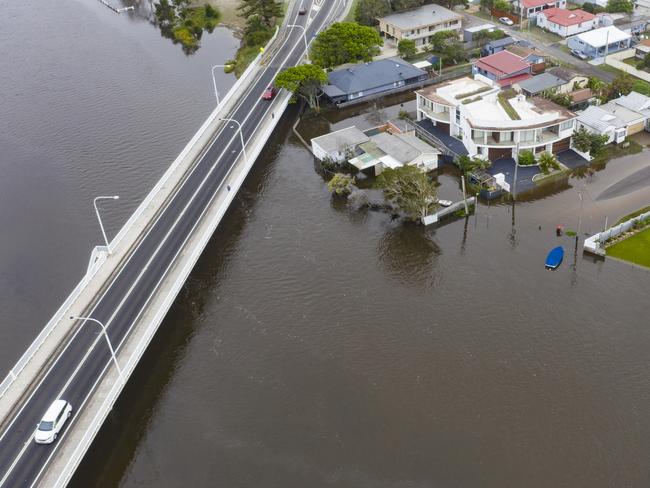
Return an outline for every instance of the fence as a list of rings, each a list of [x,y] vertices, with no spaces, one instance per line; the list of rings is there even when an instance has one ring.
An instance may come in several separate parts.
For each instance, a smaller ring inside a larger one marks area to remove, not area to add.
[[[603,231],[588,238],[584,241],[583,248],[584,251],[601,256],[605,256],[606,252],[605,251],[604,244],[610,239],[630,230],[636,223],[650,218],[650,211],[645,213]]]

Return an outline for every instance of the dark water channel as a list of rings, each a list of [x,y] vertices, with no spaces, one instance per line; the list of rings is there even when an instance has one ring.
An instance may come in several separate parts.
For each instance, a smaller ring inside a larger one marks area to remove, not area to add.
[[[292,115],[281,124],[200,261],[70,485],[76,487],[196,486],[239,487],[642,487],[650,484],[647,454],[650,450],[650,330],[647,312],[649,272],[614,260],[595,262],[574,251],[574,239],[554,236],[555,224],[576,228],[583,194],[582,230],[587,232],[648,203],[649,187],[616,188],[615,197],[598,199],[612,185],[648,166],[647,153],[615,161],[591,178],[571,179],[566,187],[515,205],[480,206],[476,215],[433,229],[401,224],[380,212],[353,212],[332,200],[310,154],[291,132]],[[203,48],[189,59],[147,24],[111,14],[93,1],[41,6],[43,17],[32,15],[35,3],[9,4],[1,24],[0,53],[13,70],[2,70],[2,132],[0,299],[5,311],[0,328],[0,356],[4,369],[11,365],[83,272],[89,250],[100,238],[92,213],[91,198],[98,193],[120,193],[124,197],[105,215],[114,233],[201,123],[212,105],[209,67],[230,56],[237,43],[225,30],[203,38]],[[396,107],[352,109],[330,118],[334,129],[356,124],[366,128],[398,113]],[[543,270],[545,251],[560,242],[567,252],[563,266],[555,273]],[[442,174],[440,198],[457,198],[460,194],[455,176]],[[17,39],[15,23],[28,15],[33,36]],[[85,42],[69,46],[71,33]],[[313,119],[312,128],[330,123]]]

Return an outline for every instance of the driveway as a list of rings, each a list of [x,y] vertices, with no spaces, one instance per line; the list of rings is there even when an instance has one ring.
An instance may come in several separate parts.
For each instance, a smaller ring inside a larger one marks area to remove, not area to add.
[[[515,163],[513,158],[502,158],[493,162],[493,164],[485,171],[489,174],[493,176],[499,173],[504,173],[506,182],[510,184],[511,191],[516,190],[515,195],[529,190],[535,188],[535,184],[532,179],[534,175],[540,172],[538,166],[519,166],[517,169],[517,181],[516,188],[513,186],[514,181]]]

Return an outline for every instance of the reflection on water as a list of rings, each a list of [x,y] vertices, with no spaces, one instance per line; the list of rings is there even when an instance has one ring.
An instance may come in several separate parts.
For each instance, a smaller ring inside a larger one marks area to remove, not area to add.
[[[428,232],[424,232],[423,227],[415,224],[403,224],[396,222],[391,227],[377,243],[377,251],[378,259],[389,277],[397,280],[406,286],[427,287],[432,286],[436,272],[436,264],[437,258],[442,252]]]

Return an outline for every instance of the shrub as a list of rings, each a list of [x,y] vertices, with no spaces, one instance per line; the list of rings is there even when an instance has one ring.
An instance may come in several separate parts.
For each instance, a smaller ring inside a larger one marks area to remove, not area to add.
[[[524,166],[528,166],[535,165],[536,163],[535,157],[533,152],[528,150],[525,150],[518,153],[518,164]]]

